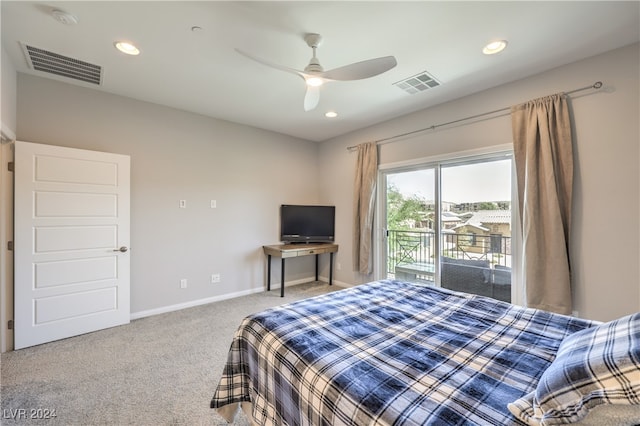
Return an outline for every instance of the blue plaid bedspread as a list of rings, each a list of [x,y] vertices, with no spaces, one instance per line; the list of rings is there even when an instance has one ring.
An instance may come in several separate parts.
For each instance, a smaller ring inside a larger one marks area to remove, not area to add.
[[[261,425],[482,425],[524,425],[507,410],[507,405],[533,390],[543,372],[552,361],[563,337],[595,324],[589,321],[516,306],[484,297],[469,295],[397,281],[383,280],[278,307],[247,317],[236,332],[221,379],[211,403],[212,409],[239,402],[252,402],[254,422]]]

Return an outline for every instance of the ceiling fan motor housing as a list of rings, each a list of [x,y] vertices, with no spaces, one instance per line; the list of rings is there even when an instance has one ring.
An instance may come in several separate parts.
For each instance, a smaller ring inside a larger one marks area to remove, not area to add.
[[[314,56],[304,70],[307,73],[320,73],[324,72],[324,71],[323,67],[319,64],[319,62],[315,56]]]
[[[314,33],[306,34],[304,38],[309,47],[313,48],[313,54],[309,64],[305,67],[304,71],[308,73],[320,73],[325,72],[323,68],[320,64],[318,59],[316,56],[316,48],[321,45],[322,39],[321,35]]]
[[[304,39],[308,46],[312,48],[316,48],[320,46],[323,40],[321,35],[316,33],[309,33],[305,35]]]

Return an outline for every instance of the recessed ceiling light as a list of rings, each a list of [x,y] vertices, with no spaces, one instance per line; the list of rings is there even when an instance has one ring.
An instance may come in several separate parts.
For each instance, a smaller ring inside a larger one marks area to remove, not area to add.
[[[114,43],[115,47],[120,51],[123,53],[130,55],[136,55],[140,54],[140,50],[134,45],[131,43],[123,41],[119,41]]]
[[[325,117],[330,118],[334,118],[338,116],[338,114],[334,111],[327,111],[329,112],[325,113]]]
[[[505,49],[507,45],[507,41],[505,40],[497,40],[499,41],[494,41],[488,44],[483,48],[482,52],[487,55],[490,55],[498,53]]]

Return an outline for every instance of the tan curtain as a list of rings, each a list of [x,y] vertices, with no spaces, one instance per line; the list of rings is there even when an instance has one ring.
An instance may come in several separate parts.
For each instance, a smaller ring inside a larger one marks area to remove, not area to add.
[[[565,94],[556,94],[512,107],[511,111],[518,192],[523,242],[523,263],[522,267],[527,300],[527,306],[570,315],[572,309],[569,245],[572,197],[573,166],[572,137],[569,113]]]
[[[357,145],[357,150],[358,151],[354,189],[354,230],[353,253],[353,262],[354,270],[364,274],[371,274],[373,270],[372,239],[377,171],[377,144],[374,142]]]

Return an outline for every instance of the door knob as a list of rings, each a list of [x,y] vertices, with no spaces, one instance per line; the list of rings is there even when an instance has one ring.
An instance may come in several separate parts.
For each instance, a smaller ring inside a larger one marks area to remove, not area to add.
[[[128,251],[128,248],[125,246],[123,246],[118,249],[115,249],[112,251],[116,252],[120,252],[124,253]]]

